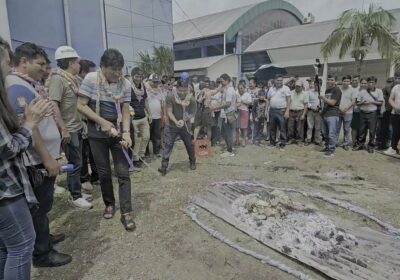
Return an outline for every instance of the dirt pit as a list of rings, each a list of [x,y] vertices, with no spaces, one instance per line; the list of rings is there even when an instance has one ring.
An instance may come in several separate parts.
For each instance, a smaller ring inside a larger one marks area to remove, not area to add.
[[[280,271],[261,263],[253,258],[242,254],[211,237],[182,213],[181,209],[187,205],[191,197],[205,191],[213,182],[232,180],[254,180],[278,187],[286,187],[313,192],[320,192],[328,196],[351,202],[369,210],[381,219],[399,227],[400,223],[400,183],[399,160],[378,154],[369,154],[363,151],[350,153],[339,148],[334,159],[326,159],[318,152],[319,148],[315,146],[301,147],[290,145],[283,151],[252,146],[237,149],[235,158],[222,159],[218,156],[219,148],[213,148],[213,157],[209,159],[199,159],[197,171],[190,171],[187,156],[182,143],[177,143],[172,154],[170,169],[166,177],[160,177],[153,171],[146,169],[132,175],[132,193],[137,230],[131,234],[124,230],[119,220],[119,210],[113,220],[103,220],[102,215],[104,207],[99,186],[95,186],[94,195],[94,208],[86,213],[69,207],[66,194],[56,197],[53,209],[50,215],[52,233],[64,233],[68,236],[64,242],[56,246],[59,251],[71,254],[73,258],[72,263],[64,267],[33,270],[33,280],[77,280],[139,279],[149,280],[163,279],[184,280],[245,279],[259,280],[295,279]],[[239,243],[251,246],[256,243],[246,235],[226,229],[226,234]],[[277,255],[279,261],[288,263],[316,279],[327,279],[300,264],[296,264],[284,257]],[[340,172],[344,172],[350,176],[324,176],[328,172]],[[160,159],[151,162],[151,167],[155,169],[160,166]],[[66,186],[65,177],[61,176],[58,181],[61,186]],[[359,225],[371,223],[367,220],[361,221]],[[118,202],[118,190],[115,186],[115,193]],[[318,179],[308,177],[304,175],[315,175]],[[221,229],[227,228],[220,224]]]

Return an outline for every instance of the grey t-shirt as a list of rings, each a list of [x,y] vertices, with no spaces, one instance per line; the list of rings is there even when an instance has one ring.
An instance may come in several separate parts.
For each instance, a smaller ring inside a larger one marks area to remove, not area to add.
[[[377,105],[373,104],[367,104],[369,105],[361,104],[365,101],[371,102],[372,101],[383,101],[383,93],[381,89],[376,88],[375,91],[370,91],[372,92],[368,93],[367,90],[361,90],[359,94],[358,101],[360,103],[360,110],[363,112],[373,112],[377,110]],[[371,97],[374,96],[375,98]]]
[[[342,88],[341,90],[342,92],[340,104],[339,106],[340,110],[342,110],[346,108],[350,105],[353,100],[353,99],[357,99],[358,95],[358,90],[351,87],[349,87],[346,89]],[[353,105],[346,113],[347,114],[353,114]]]
[[[180,98],[175,96],[175,94],[169,94],[166,99],[166,105],[167,109],[172,107],[172,112],[175,117],[177,121],[182,120],[186,121],[186,125],[190,125],[190,119],[185,120],[186,114],[188,115],[187,117],[191,116],[193,117],[195,115],[196,111],[196,102],[194,97],[192,96],[189,101],[189,105],[184,107],[176,102],[176,98]],[[171,121],[169,121],[169,125],[172,126],[176,127],[175,123]]]
[[[236,93],[233,87],[231,86],[229,87],[228,87],[226,91],[223,92],[223,102],[230,103],[230,105],[228,108],[224,109],[222,109],[221,113],[221,117],[226,117],[226,114],[232,112],[232,111],[236,111],[237,105],[236,106],[237,100]]]

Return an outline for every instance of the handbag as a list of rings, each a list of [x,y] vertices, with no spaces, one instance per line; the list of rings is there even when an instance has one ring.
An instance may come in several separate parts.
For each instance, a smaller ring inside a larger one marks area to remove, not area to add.
[[[44,181],[45,174],[42,171],[42,170],[33,165],[32,164],[29,155],[25,152],[26,157],[31,164],[32,165],[26,166],[26,168],[27,172],[30,183],[33,189],[34,188],[35,188],[42,185]]]
[[[42,171],[34,166],[27,166],[26,168],[30,183],[31,183],[32,188],[35,188],[43,184],[44,180],[44,175]]]
[[[237,117],[237,115],[235,111],[230,111],[232,112],[226,113],[226,115],[227,123],[230,124],[234,123],[236,121]]]

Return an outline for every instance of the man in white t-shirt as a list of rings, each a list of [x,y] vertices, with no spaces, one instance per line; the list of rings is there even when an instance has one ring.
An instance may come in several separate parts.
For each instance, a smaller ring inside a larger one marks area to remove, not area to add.
[[[383,153],[390,155],[394,155],[399,153],[398,145],[400,138],[400,84],[397,84],[397,85],[393,87],[389,100],[390,105],[393,107],[391,119],[391,121],[393,132],[391,142],[391,147]],[[400,74],[396,79],[400,80]]]
[[[277,75],[275,79],[275,86],[271,88],[268,92],[268,98],[267,107],[269,111],[270,131],[270,142],[272,146],[276,146],[276,132],[278,125],[280,129],[280,148],[282,149],[287,145],[286,121],[289,117],[289,112],[291,100],[291,92],[289,88],[283,84],[283,78],[281,75]]]
[[[339,107],[340,112],[339,121],[338,131],[337,135],[340,135],[340,131],[343,123],[344,137],[343,147],[346,151],[350,150],[350,146],[352,145],[351,140],[351,126],[353,115],[353,108],[355,104],[358,95],[358,91],[350,86],[351,80],[351,76],[347,75],[342,78],[342,86],[341,88],[342,94]]]
[[[235,127],[237,117],[236,112],[237,107],[236,102],[237,101],[235,89],[233,88],[232,83],[231,77],[227,74],[223,74],[220,78],[222,83],[223,90],[222,95],[222,100],[221,105],[211,106],[211,110],[217,110],[221,109],[221,113],[220,117],[222,120],[222,125],[223,137],[226,143],[227,151],[220,156],[225,157],[232,157],[236,155],[233,152],[233,134]]]

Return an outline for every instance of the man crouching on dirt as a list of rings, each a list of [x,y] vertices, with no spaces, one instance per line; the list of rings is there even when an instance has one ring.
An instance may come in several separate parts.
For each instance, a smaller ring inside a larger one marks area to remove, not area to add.
[[[188,83],[183,81],[177,81],[176,90],[171,93],[166,99],[167,114],[169,119],[169,123],[164,130],[165,146],[163,151],[161,167],[157,170],[164,176],[166,175],[170,157],[176,139],[179,135],[186,148],[189,158],[191,171],[196,169],[196,161],[191,136],[191,128],[190,119],[196,114],[196,102],[194,98],[190,93]]]

